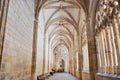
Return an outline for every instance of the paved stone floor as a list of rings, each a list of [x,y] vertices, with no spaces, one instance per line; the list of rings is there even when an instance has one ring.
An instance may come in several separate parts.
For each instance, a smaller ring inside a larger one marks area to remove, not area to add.
[[[50,79],[47,80],[78,80],[78,79],[70,74],[66,73],[57,73],[52,76],[48,78]]]

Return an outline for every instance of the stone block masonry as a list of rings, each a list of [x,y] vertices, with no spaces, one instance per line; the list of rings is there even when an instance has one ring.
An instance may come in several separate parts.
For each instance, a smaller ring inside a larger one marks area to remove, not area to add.
[[[8,12],[6,27],[5,37],[3,53],[2,58],[2,65],[0,75],[0,80],[30,80],[31,76],[31,72],[32,50],[33,32],[34,22],[34,0],[10,0]]]

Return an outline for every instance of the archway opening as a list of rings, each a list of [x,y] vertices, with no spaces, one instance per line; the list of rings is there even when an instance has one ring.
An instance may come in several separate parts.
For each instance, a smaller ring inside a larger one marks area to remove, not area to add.
[[[69,63],[68,59],[69,59],[68,51],[66,47],[66,45],[65,47],[62,43],[61,45],[58,45],[54,50],[54,62],[53,60],[54,65],[53,68],[58,72],[68,72],[69,70]]]
[[[58,65],[59,67],[58,68],[58,72],[64,72],[65,68],[65,63],[63,59],[61,59]]]

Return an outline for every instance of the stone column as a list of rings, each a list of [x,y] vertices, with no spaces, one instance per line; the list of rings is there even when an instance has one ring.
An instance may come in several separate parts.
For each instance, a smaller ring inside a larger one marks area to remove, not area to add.
[[[114,54],[113,50],[113,46],[111,40],[111,36],[110,27],[107,27],[108,40],[109,47],[108,48],[109,60],[110,61],[109,68],[110,68],[108,73],[112,73],[112,68],[113,70],[112,65],[114,65],[113,56],[114,58],[113,54]]]
[[[99,38],[100,50],[101,62],[101,66],[102,64],[101,68],[101,72],[104,72],[104,63],[105,65],[104,61],[105,63],[104,58],[104,54],[103,50],[102,37],[102,32],[99,33]]]
[[[82,80],[82,55],[81,46],[80,42],[81,44],[80,40],[81,41],[80,37],[80,33],[78,33],[77,37],[78,35],[78,57],[79,61],[78,59],[79,67],[79,79]]]
[[[43,46],[44,50],[43,55],[43,69],[42,73],[44,74],[45,73],[46,63],[46,50],[45,52],[46,46],[46,37],[44,32],[44,42]]]
[[[69,70],[70,74],[72,74],[71,67],[71,59],[69,54]]]
[[[105,43],[105,48],[106,60],[106,72],[109,73],[109,65],[110,63],[108,50],[109,47],[108,42],[108,34],[106,30],[108,29],[104,29],[104,37],[105,41],[104,39]]]
[[[31,80],[35,80],[36,76],[35,73],[36,75],[36,63],[37,49],[37,42],[38,28],[38,22],[37,18],[34,22],[34,26],[33,39],[33,44],[32,57],[32,65],[31,76]]]
[[[90,76],[90,80],[95,80],[95,75],[97,71],[97,56],[96,49],[95,40],[95,36],[92,34],[94,34],[92,28],[93,27],[89,25],[92,25],[90,23],[90,19],[91,18],[87,17],[87,27],[86,25],[87,29],[87,37],[88,43],[87,41],[88,45],[88,49],[89,61],[89,68]]]
[[[95,46],[95,40],[93,39],[89,40],[88,41],[88,46],[89,60],[89,68],[91,79],[91,80],[95,80],[95,76],[97,69],[96,70],[97,66],[97,55],[95,49],[96,49]]]
[[[112,67],[113,69],[112,73],[114,74],[117,73],[117,69],[116,71],[118,63],[117,59],[118,61],[117,54],[115,41],[114,37],[115,39],[114,35],[113,28],[110,24],[110,28],[111,38],[112,49],[113,51],[112,52],[114,64]]]
[[[99,72],[102,72],[103,62],[102,56],[102,52],[101,41],[100,34],[98,32],[98,41],[99,51],[98,49],[100,58],[101,62],[100,60],[101,64],[101,65],[99,69]]]
[[[118,63],[117,70],[117,74],[120,74],[120,65],[119,67],[120,63],[120,47],[119,43],[120,45],[119,36],[119,28],[120,24],[119,26],[116,20],[117,19],[114,19],[113,24],[113,28],[115,40],[116,48],[117,53],[117,57],[118,61],[117,59]]]
[[[49,48],[50,44],[48,44],[48,72],[50,72],[51,71],[50,64],[51,63],[50,58],[51,53],[50,52],[50,46]]]
[[[96,38],[96,44],[97,50],[97,54],[98,66],[98,72],[101,72],[101,65],[102,67],[101,62],[101,57],[100,48],[99,39],[99,35],[96,35],[95,40]]]
[[[7,16],[9,4],[9,0],[0,0],[1,7],[0,10],[1,8],[0,13],[0,67],[1,69],[2,56],[3,48],[5,35],[6,25],[7,20]]]
[[[101,38],[102,46],[103,54],[104,64],[104,68],[103,70],[106,74],[107,70],[107,62],[105,49],[105,33],[104,35],[105,30],[102,30],[101,33]]]

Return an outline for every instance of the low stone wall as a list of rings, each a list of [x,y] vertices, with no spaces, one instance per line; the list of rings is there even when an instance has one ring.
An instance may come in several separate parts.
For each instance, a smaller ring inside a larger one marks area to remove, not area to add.
[[[9,73],[3,72],[1,72],[0,75],[0,80],[30,80],[31,79],[31,75],[29,71],[20,71],[22,72],[19,71],[17,72],[11,73],[7,72]]]
[[[97,73],[96,76],[96,80],[120,80],[120,75],[111,74],[101,73]]]
[[[82,80],[91,80],[90,77],[90,73],[86,72],[82,72]]]

